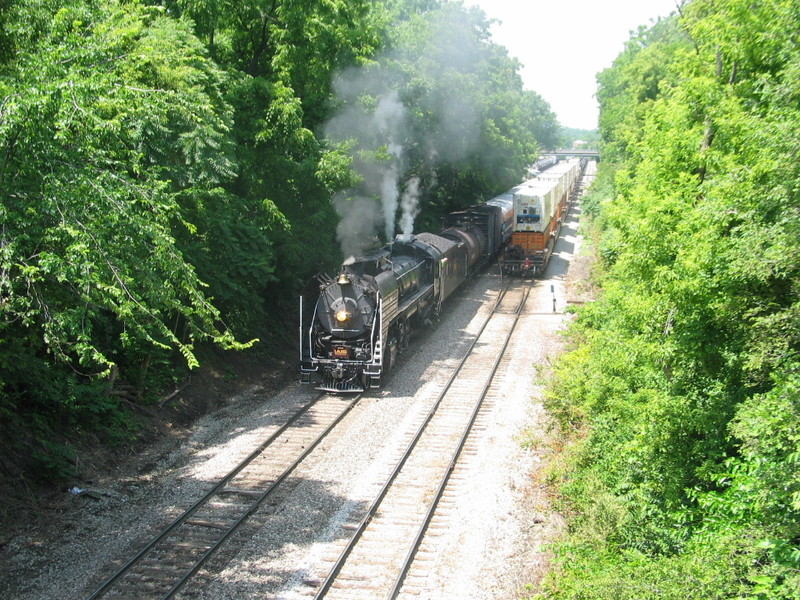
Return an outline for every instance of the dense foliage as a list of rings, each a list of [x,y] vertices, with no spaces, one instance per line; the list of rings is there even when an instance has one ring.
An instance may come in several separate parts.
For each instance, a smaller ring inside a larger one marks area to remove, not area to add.
[[[561,363],[547,403],[570,441],[562,467],[554,473],[569,520],[569,533],[558,549],[560,559],[545,596],[555,598],[660,598],[800,598],[800,226],[800,167],[796,158],[800,144],[800,5],[792,0],[690,0],[676,16],[637,33],[611,67],[599,74],[603,173],[586,206],[599,230],[600,299],[580,310],[573,332],[580,341]]]
[[[436,225],[438,214],[511,185],[559,129],[552,112],[538,94],[523,90],[517,63],[488,38],[486,17],[479,11],[439,0],[218,0],[3,0],[0,10],[0,412],[0,455],[25,456],[32,471],[46,477],[70,475],[71,446],[86,433],[118,444],[135,434],[130,409],[157,400],[165,385],[200,363],[201,349],[209,345],[230,349],[264,346],[292,355],[296,290],[310,276],[343,260],[340,220],[380,201],[369,175],[376,170],[394,174],[395,197],[414,189],[414,203],[406,218],[418,217],[417,228]],[[365,137],[363,125],[342,120],[351,112],[365,117],[368,126],[392,102],[403,116],[399,130],[375,129]],[[382,214],[376,240],[392,235],[400,206]],[[2,460],[7,475],[18,475],[14,460]]]

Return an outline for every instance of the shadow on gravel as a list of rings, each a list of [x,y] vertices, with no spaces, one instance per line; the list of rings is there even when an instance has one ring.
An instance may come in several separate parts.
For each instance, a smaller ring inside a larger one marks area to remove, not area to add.
[[[578,221],[580,217],[580,207],[579,203],[573,203],[562,226],[559,238],[556,241],[551,259],[545,271],[543,279],[564,279],[568,272],[570,264],[574,258],[575,246],[574,240],[577,236]]]
[[[431,326],[418,331],[413,335],[408,347],[401,352],[398,363],[392,373],[386,378],[379,392],[382,396],[395,397],[415,396],[429,381],[424,375],[430,364],[461,359],[474,338],[466,329],[481,309],[494,298],[493,294],[500,289],[501,281],[496,264],[491,264],[486,270],[467,281],[444,303],[439,321]]]
[[[207,573],[184,591],[188,597],[203,598],[249,598],[294,596],[294,593],[305,596],[321,582],[326,574],[316,571],[329,565],[324,560],[336,557],[329,554],[315,557],[314,546],[333,542],[338,549],[336,541],[350,539],[352,528],[360,522],[370,506],[364,502],[356,502],[330,491],[330,484],[315,479],[297,478],[289,497],[262,507],[243,530],[232,538],[223,552],[208,565]],[[322,561],[322,565],[310,566],[314,561]]]

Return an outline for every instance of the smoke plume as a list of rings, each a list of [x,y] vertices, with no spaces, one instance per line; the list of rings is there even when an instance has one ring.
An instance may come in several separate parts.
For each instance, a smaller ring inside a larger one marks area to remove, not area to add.
[[[402,55],[379,57],[367,67],[349,69],[338,76],[334,82],[335,97],[340,108],[324,129],[328,139],[349,149],[360,183],[336,199],[336,209],[342,217],[336,232],[345,257],[361,254],[382,235],[385,241],[393,241],[398,224],[405,240],[414,233],[414,220],[419,212],[419,200],[425,180],[428,189],[437,179],[436,167],[441,162],[455,163],[476,150],[480,139],[479,112],[471,100],[476,97],[475,82],[487,79],[476,71],[482,49],[474,27],[458,6],[448,7],[451,12],[432,13],[429,36],[419,44],[419,55],[414,57],[412,48],[405,48]],[[419,79],[434,84],[413,93],[415,122],[412,128],[410,112],[403,104],[399,90],[410,90],[403,69],[396,69],[398,62],[413,65],[405,73],[417,70]],[[406,174],[413,158],[415,176]]]
[[[402,215],[400,221],[403,239],[408,241],[413,233],[414,218],[418,215],[419,210],[419,188],[420,182],[419,178],[415,177],[408,181],[401,200]]]
[[[372,245],[382,228],[385,240],[393,240],[395,232],[395,218],[399,200],[404,157],[403,144],[407,124],[406,109],[400,101],[397,91],[388,88],[380,77],[369,79],[361,71],[351,70],[337,79],[334,88],[343,108],[326,126],[326,136],[334,141],[347,142],[352,146],[355,169],[361,177],[361,184],[336,199],[336,208],[342,218],[336,231],[345,257],[362,253],[368,246]]]

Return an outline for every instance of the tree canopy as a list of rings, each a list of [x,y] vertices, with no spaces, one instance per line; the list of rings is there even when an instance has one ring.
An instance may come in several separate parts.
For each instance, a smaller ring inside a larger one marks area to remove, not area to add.
[[[562,565],[552,580],[552,598],[800,598],[800,480],[798,476],[798,362],[800,347],[800,252],[797,151],[800,122],[798,84],[800,8],[791,0],[771,0],[757,5],[741,0],[691,0],[675,16],[636,33],[612,66],[599,74],[602,174],[586,202],[599,230],[597,251],[601,259],[599,299],[581,310],[574,334],[582,341],[561,364],[548,404],[565,428],[581,431],[570,452],[570,468],[561,473],[564,496],[574,516],[568,541],[561,548]]]

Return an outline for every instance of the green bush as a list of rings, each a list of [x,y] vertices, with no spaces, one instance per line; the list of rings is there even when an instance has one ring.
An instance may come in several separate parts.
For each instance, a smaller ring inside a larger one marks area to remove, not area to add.
[[[568,533],[556,546],[559,560],[543,596],[549,598],[750,598],[762,600],[800,598],[800,368],[800,166],[787,158],[800,144],[800,47],[790,32],[800,28],[800,12],[790,0],[773,0],[757,7],[744,0],[694,0],[676,17],[636,34],[624,53],[599,77],[603,147],[609,151],[588,207],[598,232],[600,298],[581,308],[571,330],[576,346],[559,361],[546,403],[566,441],[564,455],[552,478],[568,520]]]

